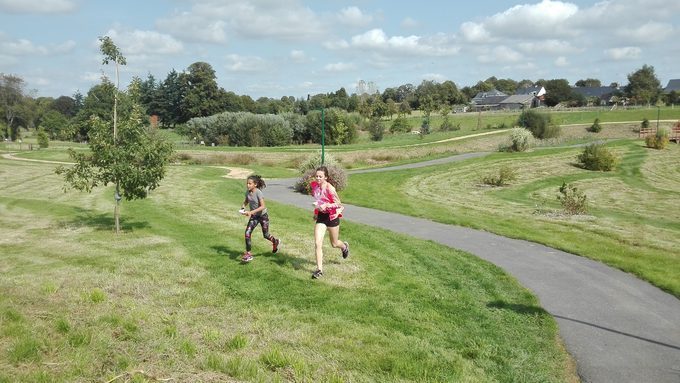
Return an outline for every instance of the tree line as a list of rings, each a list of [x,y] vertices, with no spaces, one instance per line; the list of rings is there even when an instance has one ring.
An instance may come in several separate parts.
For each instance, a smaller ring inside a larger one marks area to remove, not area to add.
[[[241,113],[282,115],[291,114],[307,116],[310,112],[333,108],[351,114],[357,114],[366,120],[388,118],[409,114],[414,110],[420,110],[426,115],[436,112],[448,113],[458,106],[466,106],[477,93],[494,89],[513,95],[518,89],[543,86],[546,90],[545,102],[548,107],[560,104],[568,106],[583,106],[589,102],[564,79],[515,80],[490,77],[473,85],[460,88],[452,81],[438,82],[424,79],[419,85],[407,84],[387,88],[381,93],[374,84],[361,82],[354,93],[349,93],[344,87],[332,92],[299,97],[284,96],[279,99],[264,97],[253,100],[249,95],[240,95],[219,87],[214,69],[207,62],[195,62],[181,72],[172,69],[162,81],[149,74],[145,80],[135,76],[120,97],[118,111],[124,119],[132,110],[132,105],[140,105],[145,116],[156,116],[160,127],[171,128],[184,125],[192,119],[217,115],[223,113]],[[89,120],[93,115],[105,121],[111,121],[114,90],[114,84],[106,78],[89,89],[85,95],[78,92],[71,96],[49,97],[37,97],[27,91],[25,81],[18,76],[0,73],[0,111],[4,117],[0,122],[0,129],[4,139],[15,140],[19,138],[21,129],[41,129],[52,139],[71,141],[87,141],[90,128]],[[677,91],[667,95],[662,94],[661,85],[652,66],[645,65],[628,75],[628,84],[620,88],[615,82],[609,85],[619,89],[617,95],[634,104],[679,103]],[[601,80],[589,78],[575,82],[576,87],[601,87]],[[298,142],[300,137],[313,139],[313,133],[301,134],[292,135],[291,142]]]

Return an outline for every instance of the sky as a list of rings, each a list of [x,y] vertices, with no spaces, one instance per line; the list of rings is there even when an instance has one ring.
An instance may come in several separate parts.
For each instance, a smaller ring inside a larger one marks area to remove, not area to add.
[[[423,80],[452,81],[460,88],[473,85],[492,76],[517,80],[566,79],[573,85],[580,79],[597,78],[605,85],[615,82],[625,86],[628,75],[648,64],[653,66],[663,88],[670,79],[680,78],[680,0],[541,1],[489,0],[470,2],[443,1],[337,0],[0,0],[0,72],[24,78],[26,90],[38,97],[72,96],[77,90],[84,94],[104,76],[115,80],[114,65],[103,65],[98,38],[109,35],[128,62],[120,71],[120,87],[126,87],[134,75],[146,80],[150,73],[157,81],[164,80],[173,69],[180,73],[196,62],[206,62],[214,68],[218,85],[237,94],[278,99],[284,96],[299,98],[320,93],[332,93],[342,88],[354,94],[360,81],[374,84],[379,92],[405,84],[419,85]]]

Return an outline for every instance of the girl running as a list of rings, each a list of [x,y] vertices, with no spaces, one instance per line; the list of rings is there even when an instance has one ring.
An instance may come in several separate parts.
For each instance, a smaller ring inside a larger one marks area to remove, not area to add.
[[[246,251],[242,257],[242,261],[247,263],[253,260],[253,256],[251,253],[252,242],[251,244],[251,235],[256,226],[260,224],[264,238],[272,242],[272,252],[276,253],[282,242],[269,233],[269,218],[262,191],[266,186],[264,180],[258,175],[252,175],[247,178],[247,190],[245,194],[245,199],[241,207],[242,214],[248,216],[249,218],[245,231],[245,237]],[[250,210],[244,210],[247,203]]]
[[[349,243],[339,241],[339,230],[340,218],[344,209],[334,187],[328,177],[328,169],[324,166],[316,168],[315,180],[311,182],[312,195],[315,197],[315,203],[314,218],[316,222],[314,231],[317,268],[312,274],[312,278],[317,279],[323,276],[323,241],[326,231],[330,232],[329,239],[332,247],[341,249],[343,258],[349,257]]]

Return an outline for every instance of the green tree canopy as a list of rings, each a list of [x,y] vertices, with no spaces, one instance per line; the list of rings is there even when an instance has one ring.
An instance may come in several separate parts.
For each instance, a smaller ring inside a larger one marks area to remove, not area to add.
[[[645,64],[642,68],[628,75],[628,84],[625,88],[625,94],[637,103],[644,104],[656,103],[658,99],[661,90],[661,86],[659,81],[655,74],[654,67]]]
[[[216,81],[216,77],[215,72],[210,64],[203,62],[196,62],[187,67],[187,72],[180,75],[185,89],[183,104],[183,110],[185,114],[183,121],[187,121],[189,118],[209,116],[223,111],[220,103],[222,96],[220,89]]]

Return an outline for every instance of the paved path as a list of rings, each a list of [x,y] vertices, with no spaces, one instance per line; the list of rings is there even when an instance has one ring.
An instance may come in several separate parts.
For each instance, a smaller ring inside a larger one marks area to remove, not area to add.
[[[436,242],[469,252],[504,269],[537,295],[543,308],[553,315],[559,326],[560,335],[577,364],[578,372],[583,382],[602,383],[680,383],[680,300],[633,276],[591,260],[531,242],[506,238],[487,232],[437,223],[432,221],[345,204],[345,217],[349,220]],[[311,197],[292,192],[293,180],[272,180],[267,181],[267,198],[311,210]],[[420,163],[382,169],[379,171],[437,164],[485,155],[478,152]],[[378,168],[354,172],[374,172]]]

